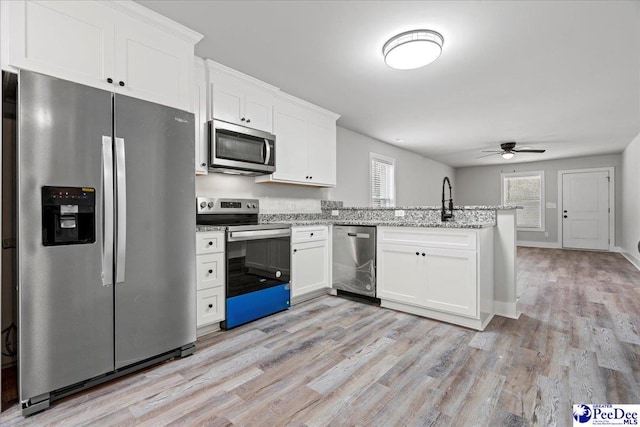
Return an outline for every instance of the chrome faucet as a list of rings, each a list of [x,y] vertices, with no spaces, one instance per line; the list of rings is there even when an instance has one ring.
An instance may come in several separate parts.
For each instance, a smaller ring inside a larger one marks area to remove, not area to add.
[[[442,204],[441,221],[448,221],[453,219],[453,208],[452,187],[449,178],[445,177],[443,181],[442,188]],[[449,188],[449,197],[450,195],[448,206],[448,213],[445,207],[445,184],[448,184]]]

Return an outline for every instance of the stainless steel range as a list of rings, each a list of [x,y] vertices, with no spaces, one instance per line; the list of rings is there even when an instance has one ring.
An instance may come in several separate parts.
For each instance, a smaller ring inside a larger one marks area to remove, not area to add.
[[[234,199],[197,197],[196,223],[202,225],[225,226],[226,242],[226,320],[220,323],[223,329],[228,329],[289,308],[290,304],[290,239],[291,233],[289,224],[258,224],[259,203],[258,199]]]

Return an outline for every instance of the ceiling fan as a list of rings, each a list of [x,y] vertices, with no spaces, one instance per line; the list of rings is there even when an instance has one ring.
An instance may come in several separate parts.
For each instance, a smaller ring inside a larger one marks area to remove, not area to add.
[[[516,142],[505,142],[500,144],[501,151],[493,151],[483,150],[482,152],[492,153],[490,154],[481,156],[476,158],[482,158],[491,156],[496,154],[500,154],[503,158],[507,160],[513,158],[516,153],[543,153],[547,150],[533,149],[529,147],[524,147],[519,149],[515,149]]]

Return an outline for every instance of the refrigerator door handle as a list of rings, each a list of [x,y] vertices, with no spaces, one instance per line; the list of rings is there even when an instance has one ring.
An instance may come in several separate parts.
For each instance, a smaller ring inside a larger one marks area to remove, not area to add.
[[[117,212],[116,257],[115,265],[116,271],[116,283],[124,282],[125,278],[126,244],[126,181],[125,158],[125,143],[123,138],[115,138],[116,170],[116,182]]]
[[[113,269],[114,247],[114,199],[113,176],[113,145],[112,138],[108,136],[102,136],[102,149],[103,171],[102,181],[103,193],[103,237],[102,260],[102,282],[103,286],[109,286],[113,285]]]

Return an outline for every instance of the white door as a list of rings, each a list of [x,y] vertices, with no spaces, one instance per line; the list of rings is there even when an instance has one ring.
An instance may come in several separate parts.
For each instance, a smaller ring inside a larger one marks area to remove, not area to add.
[[[426,307],[446,312],[474,317],[478,315],[477,280],[477,259],[475,251],[429,248],[426,255],[427,293],[424,303]]]
[[[406,303],[418,306],[423,306],[426,299],[426,273],[425,268],[426,249],[408,245],[401,245],[383,244],[378,246],[377,275],[377,297],[384,300]],[[425,252],[425,256],[420,255]]]
[[[591,172],[562,173],[563,192],[562,201],[562,213],[563,247],[568,248],[602,250],[609,250],[609,171],[595,171]]]
[[[322,241],[297,244],[293,246],[291,261],[292,265],[291,288],[291,297],[293,298],[310,292],[316,290],[329,287],[328,276],[328,249],[327,240]]]

